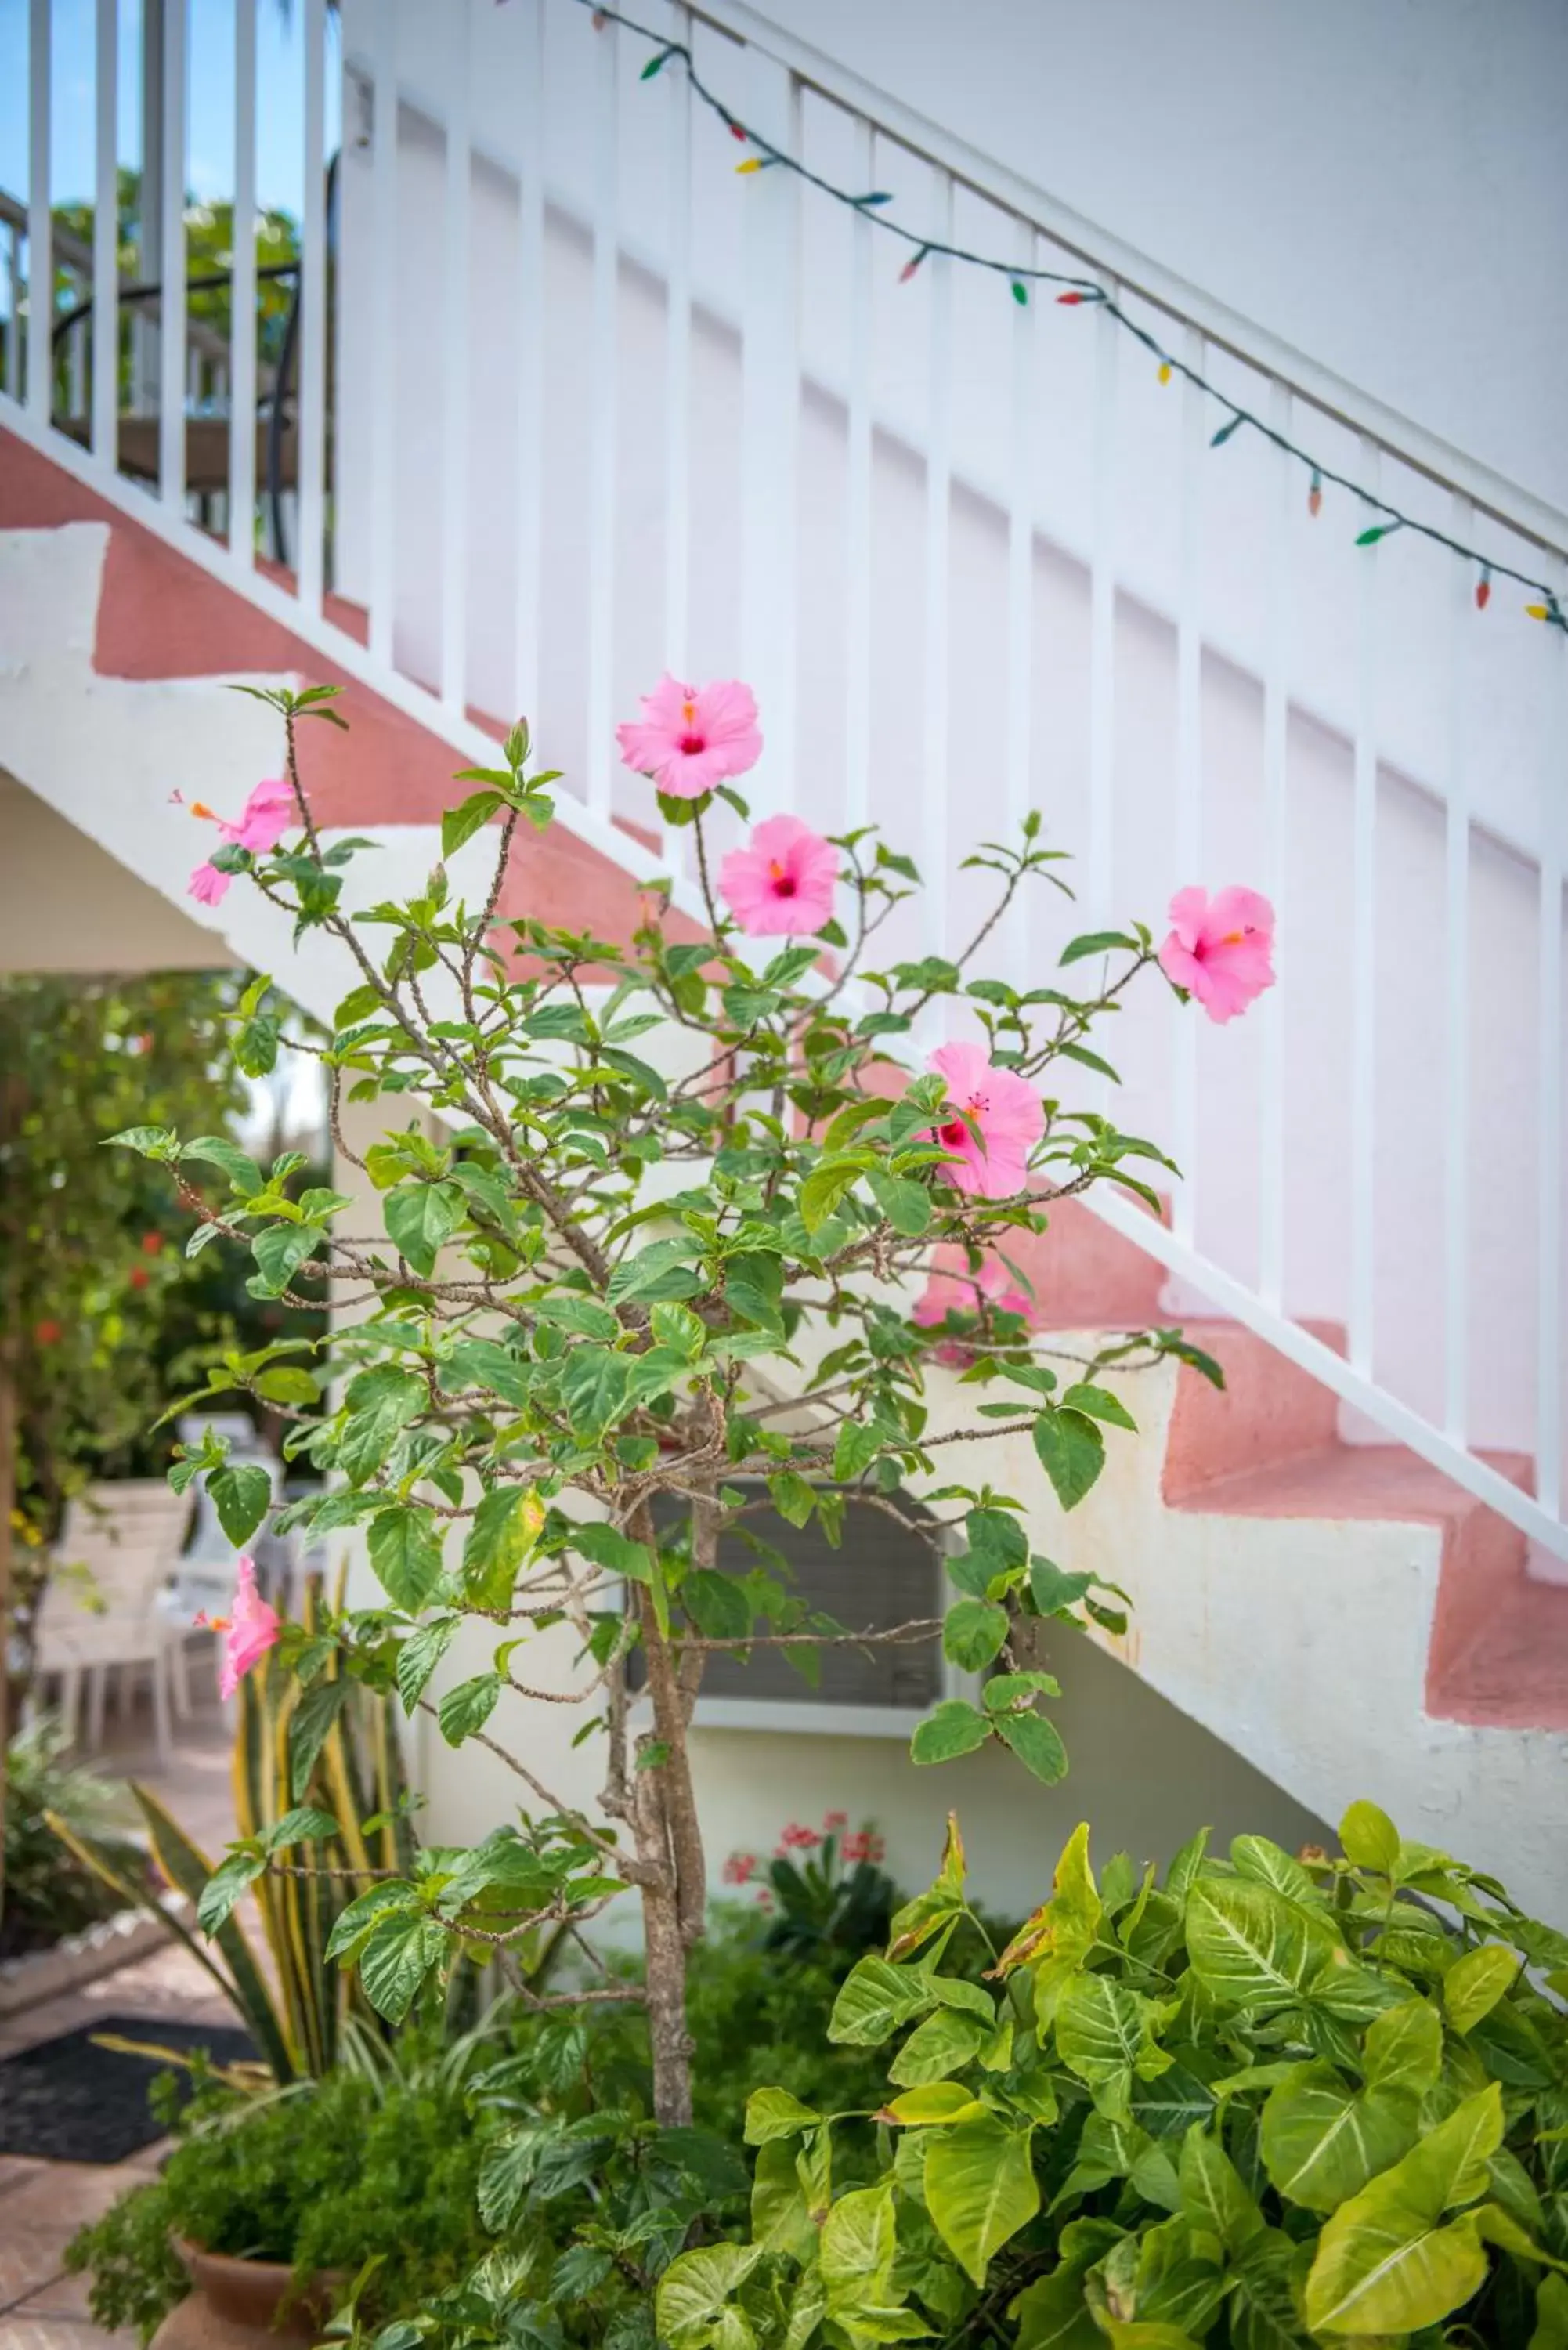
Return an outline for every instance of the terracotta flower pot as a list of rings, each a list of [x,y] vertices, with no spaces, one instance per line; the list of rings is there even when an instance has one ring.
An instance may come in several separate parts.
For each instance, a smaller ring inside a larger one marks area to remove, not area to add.
[[[171,2247],[192,2279],[192,2293],[168,2314],[153,2338],[152,2350],[289,2350],[289,2345],[310,2345],[320,2337],[339,2279],[327,2272],[318,2276],[279,2314],[294,2282],[293,2269],[283,2263],[255,2261],[206,2252],[188,2241],[174,2236]]]

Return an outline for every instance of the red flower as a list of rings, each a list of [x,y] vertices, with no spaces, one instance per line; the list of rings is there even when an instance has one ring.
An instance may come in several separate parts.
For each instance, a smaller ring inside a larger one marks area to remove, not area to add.
[[[51,1346],[57,1344],[64,1335],[61,1324],[57,1320],[47,1318],[39,1321],[34,1327],[35,1342],[41,1346]]]
[[[151,1277],[146,1268],[140,1264],[132,1264],[129,1274],[129,1284],[131,1288],[138,1290],[145,1289],[149,1284]]]
[[[837,1834],[847,1827],[848,1820],[847,1813],[842,1810],[833,1810],[825,1814],[823,1825],[824,1832],[829,1834]]]
[[[784,1856],[792,1850],[808,1851],[815,1848],[821,1840],[816,1831],[799,1824],[792,1823],[783,1829],[777,1856]]]
[[[144,1254],[156,1257],[161,1251],[164,1244],[163,1235],[156,1230],[144,1232],[140,1244]]]
[[[753,1877],[757,1865],[755,1856],[747,1853],[736,1852],[730,1855],[723,1864],[722,1876],[724,1883],[739,1887],[747,1884]]]

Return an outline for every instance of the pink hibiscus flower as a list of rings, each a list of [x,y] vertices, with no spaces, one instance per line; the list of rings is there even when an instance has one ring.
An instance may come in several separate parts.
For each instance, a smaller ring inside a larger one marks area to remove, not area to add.
[[[1014,1285],[1013,1277],[1001,1256],[993,1252],[986,1254],[977,1273],[971,1271],[961,1250],[950,1268],[934,1268],[910,1318],[920,1327],[941,1324],[950,1313],[975,1315],[984,1302],[1002,1312],[1026,1315],[1031,1303],[1025,1294]]]
[[[239,1559],[232,1617],[225,1618],[197,1616],[196,1623],[224,1634],[219,1673],[219,1695],[225,1702],[234,1695],[241,1679],[279,1639],[282,1619],[256,1589],[253,1560],[247,1554]]]
[[[204,862],[192,872],[188,887],[188,894],[200,903],[215,907],[220,903],[229,889],[233,877],[220,870],[210,862]]]
[[[729,852],[720,868],[719,887],[744,934],[754,937],[794,935],[816,931],[830,919],[838,858],[831,845],[793,815],[780,814],[757,825],[747,846]]]
[[[266,855],[298,819],[294,792],[286,779],[265,779],[253,788],[237,824],[219,820],[219,831],[227,841],[259,855]]]
[[[1271,961],[1275,915],[1267,897],[1240,885],[1221,889],[1210,899],[1206,889],[1197,886],[1179,890],[1170,902],[1169,914],[1173,927],[1159,951],[1158,961],[1168,980],[1195,997],[1212,1021],[1221,1024],[1246,1009],[1275,979]]]
[[[944,1077],[954,1112],[934,1129],[934,1139],[961,1162],[941,1168],[941,1178],[967,1195],[990,1199],[1008,1198],[1026,1187],[1029,1152],[1044,1133],[1044,1117],[1041,1101],[1028,1083],[1012,1072],[994,1067],[980,1045],[960,1043],[943,1046],[931,1055],[929,1066]]]
[[[667,672],[642,702],[642,719],[619,724],[616,733],[625,764],[652,779],[662,793],[679,798],[700,798],[720,783],[745,773],[754,764],[763,748],[752,690],[740,681],[718,681],[700,688],[680,682]]]

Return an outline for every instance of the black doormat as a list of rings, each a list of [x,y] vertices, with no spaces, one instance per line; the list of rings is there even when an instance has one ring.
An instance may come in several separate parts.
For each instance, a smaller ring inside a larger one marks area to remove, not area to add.
[[[159,2073],[173,2069],[182,2095],[189,2090],[189,2075],[158,2058],[146,2058],[93,2045],[104,2034],[188,2054],[203,2049],[217,2064],[255,2057],[250,2036],[236,2027],[186,2024],[165,2017],[113,2014],[0,2060],[0,2155],[26,2156],[88,2164],[114,2164],[162,2137],[165,2126],[151,2114],[147,2093]]]

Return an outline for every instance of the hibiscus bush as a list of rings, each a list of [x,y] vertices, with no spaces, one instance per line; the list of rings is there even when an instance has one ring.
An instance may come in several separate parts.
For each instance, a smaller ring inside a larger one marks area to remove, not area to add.
[[[1176,1330],[1152,1330],[1069,1358],[1030,1327],[1028,1286],[1009,1245],[1043,1229],[1054,1201],[1109,1183],[1158,1206],[1153,1180],[1175,1172],[1156,1146],[1064,1097],[1069,1082],[1107,1066],[1087,1042],[1136,983],[1159,972],[1222,1019],[1269,980],[1268,909],[1251,896],[1184,897],[1163,949],[1141,924],[1075,937],[1043,984],[1021,990],[983,969],[984,945],[1020,889],[1065,883],[1036,816],[966,860],[993,879],[996,902],[963,952],[876,965],[877,932],[920,881],[912,861],[864,828],[830,841],[774,816],[713,868],[708,837],[717,797],[750,821],[734,783],[762,747],[750,691],[664,681],[620,740],[670,825],[691,828],[701,889],[701,929],[653,889],[629,943],[497,914],[515,842],[551,822],[553,772],[534,773],[522,723],[442,823],[444,856],[482,843],[486,879],[468,899],[439,864],[416,897],[345,916],[343,869],[364,844],[322,841],[312,815],[300,736],[336,713],[328,689],[277,694],[291,810],[262,786],[194,882],[202,896],[243,875],[306,931],[329,932],[354,977],[321,1054],[340,1145],[376,1194],[377,1222],[285,1158],[266,1171],[226,1143],[143,1127],[119,1139],[171,1169],[201,1245],[244,1250],[258,1295],[350,1305],[329,1351],[286,1340],[237,1367],[293,1425],[288,1445],[328,1481],[279,1523],[361,1532],[379,1594],[306,1631],[247,1616],[235,1669],[273,1643],[308,1687],[296,1718],[299,1784],[348,1676],[396,1690],[455,1746],[480,1740],[514,1771],[520,1810],[468,1850],[428,1852],[411,1873],[369,1881],[339,1919],[333,1946],[394,2020],[457,1950],[525,1947],[633,1887],[642,1904],[647,1987],[604,1982],[582,1998],[646,1998],[659,2121],[691,2119],[685,1953],[702,1931],[707,1875],[687,1734],[709,1659],[782,1645],[805,1664],[829,1642],[936,1641],[984,1693],[939,1703],[913,1739],[920,1765],[999,1742],[1046,1783],[1066,1767],[1031,1627],[1111,1607],[1091,1580],[1033,1554],[1021,1504],[986,1473],[995,1440],[1022,1435],[1068,1509],[1096,1482],[1108,1438],[1134,1425],[1107,1373],[1189,1350]],[[763,1507],[837,1544],[851,1508],[885,1512],[934,1552],[956,1589],[945,1617],[872,1631],[811,1608],[753,1522]],[[530,1709],[578,1704],[604,1774],[592,1811],[556,1792],[530,1759]],[[204,1478],[231,1539],[243,1544],[271,1506],[266,1479],[209,1433],[172,1473]],[[321,1817],[301,1809],[233,1853],[205,1908],[213,1923],[264,1868],[298,1866]],[[958,1347],[975,1403],[961,1430],[931,1430],[930,1365]],[[255,983],[236,1042],[244,1066],[265,1069],[282,1041],[265,981]],[[485,1669],[449,1686],[437,1670],[465,1618],[493,1633]],[[385,1103],[391,1128],[357,1160],[337,1115],[343,1097]],[[917,1021],[948,1041],[909,1057]]]
[[[805,2350],[811,2345],[992,2341],[1023,2350],[1306,2349],[1311,2343],[1557,2350],[1568,2334],[1568,1937],[1521,1914],[1495,1881],[1399,1833],[1376,1805],[1354,1804],[1340,1827],[1345,1857],[1292,1856],[1265,1837],[1241,1835],[1222,1858],[1198,1834],[1158,1881],[1118,1855],[1096,1879],[1084,1825],[1064,1848],[1051,1895],[977,1980],[953,1964],[963,1938],[986,1930],[966,1899],[962,1846],[954,1828],[940,1878],[895,1917],[886,1954],[862,1959],[839,1990],[827,2038],[857,2059],[897,2042],[874,2106],[836,2111],[769,2086],[750,2097],[745,2137],[756,2148],[750,2239],[683,2252],[658,2288],[658,2334],[673,2350]]]

